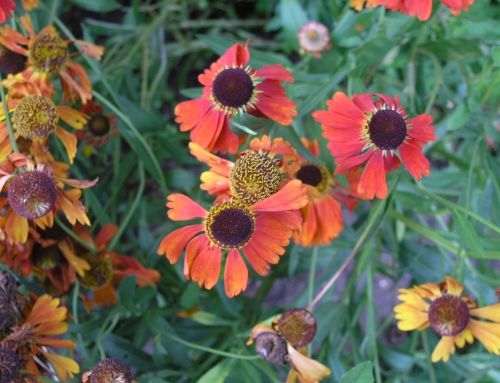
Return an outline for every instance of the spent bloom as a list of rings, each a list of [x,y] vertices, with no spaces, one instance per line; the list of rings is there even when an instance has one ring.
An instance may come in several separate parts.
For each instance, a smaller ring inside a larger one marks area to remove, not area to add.
[[[394,308],[398,322],[398,328],[403,331],[422,330],[431,327],[441,338],[432,354],[432,361],[437,362],[441,360],[448,361],[450,354],[455,353],[455,345],[462,349],[466,343],[472,344],[476,337],[490,353],[500,355],[500,303],[481,308],[467,295],[462,294],[464,287],[452,277],[446,276],[446,280],[438,285],[433,283],[428,283],[408,289],[400,289],[401,294],[399,298],[403,303]],[[473,317],[484,319],[483,322]]]
[[[343,174],[348,171],[357,169],[366,163],[359,182],[357,192],[371,199],[375,196],[382,199],[387,196],[386,174],[400,167],[402,161],[412,176],[419,180],[424,175],[429,175],[430,163],[422,152],[423,146],[436,139],[434,128],[431,124],[433,120],[429,114],[422,114],[410,119],[401,104],[397,95],[393,98],[382,94],[375,95],[381,100],[374,101],[372,95],[368,93],[353,96],[351,100],[344,92],[336,92],[331,100],[327,101],[328,111],[315,111],[312,115],[321,125],[324,131],[323,135],[329,142],[328,147],[335,160],[337,167],[334,174]],[[396,150],[401,159],[396,154]]]
[[[84,104],[93,97],[91,93],[92,87],[88,76],[82,65],[71,59],[68,44],[77,43],[86,55],[99,61],[105,48],[80,40],[63,40],[53,26],[46,26],[36,35],[29,14],[20,17],[20,23],[28,33],[28,37],[6,25],[0,29],[0,43],[12,51],[28,57],[28,67],[22,73],[24,78],[37,84],[45,97],[51,98],[55,95],[55,90],[50,78],[54,75],[59,75],[63,92],[63,103],[69,100],[74,102],[80,98]]]
[[[84,383],[138,383],[132,379],[132,374],[129,367],[125,363],[118,359],[112,358],[107,358],[95,364],[91,371],[88,371],[83,374],[81,382]]]
[[[298,381],[301,383],[317,383],[331,374],[330,369],[318,362],[308,357],[306,347],[313,339],[316,333],[316,320],[310,311],[298,308],[287,311],[280,316],[273,319],[271,326],[264,323],[257,324],[252,330],[247,345],[251,345],[255,342],[256,351],[268,362],[280,365],[290,365],[290,371],[287,378],[286,383],[294,383]]]
[[[311,21],[303,25],[300,29],[297,36],[300,48],[301,53],[305,53],[313,55],[319,59],[324,51],[331,49],[331,41],[329,31],[327,27],[321,23],[315,21]]]
[[[296,106],[286,95],[281,82],[294,82],[290,72],[286,70],[280,65],[270,65],[256,70],[249,65],[250,55],[247,42],[245,46],[238,44],[233,45],[214,63],[198,77],[200,83],[204,86],[201,98],[180,103],[175,107],[176,122],[181,123],[180,131],[190,131],[191,140],[210,152],[218,152],[236,154],[240,143],[245,139],[238,136],[231,131],[229,124],[230,118],[239,113],[248,113],[258,117],[270,119],[284,125],[292,125],[292,117],[296,115]]]
[[[233,297],[246,289],[248,280],[248,271],[240,253],[240,249],[256,272],[261,275],[267,275],[270,265],[278,263],[280,256],[285,253],[284,247],[288,245],[294,230],[301,230],[302,220],[298,210],[307,203],[305,189],[300,181],[293,180],[270,197],[248,206],[235,198],[212,206],[208,211],[188,197],[180,194],[173,194],[168,197],[167,205],[169,218],[175,221],[180,221],[201,218],[203,223],[183,227],[170,233],[163,239],[157,252],[165,255],[172,264],[178,261],[184,248],[186,248],[184,271],[185,278],[197,281],[200,286],[210,289],[218,282],[222,260],[222,250],[228,250],[224,275],[225,290],[228,297]]]

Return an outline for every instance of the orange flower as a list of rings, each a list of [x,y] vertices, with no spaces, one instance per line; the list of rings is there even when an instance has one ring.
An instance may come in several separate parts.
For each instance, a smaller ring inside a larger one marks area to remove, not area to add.
[[[351,188],[347,189],[334,180],[325,165],[313,163],[299,157],[299,168],[293,177],[300,180],[307,186],[309,204],[302,208],[303,217],[307,217],[304,222],[302,233],[294,233],[294,242],[305,247],[323,245],[328,244],[339,235],[344,226],[340,201],[351,211],[357,207],[357,198],[363,198],[363,195],[358,195],[356,191],[359,180],[359,174],[351,172],[347,173],[347,179]],[[310,142],[304,138],[301,140],[314,156],[319,157],[319,144],[317,140]]]
[[[381,5],[392,11],[398,11],[403,14],[408,14],[409,16],[413,16],[417,15],[418,19],[422,21],[427,21],[430,17],[432,12],[433,0],[427,0],[423,1],[421,0],[368,0],[366,5],[367,9]],[[474,0],[441,0],[442,3],[451,10],[452,14],[456,16],[459,15],[461,10],[468,11],[468,6],[474,3]],[[366,0],[351,0],[351,7],[359,11],[362,9]]]
[[[103,113],[102,106],[101,104],[96,104],[91,100],[80,109],[80,113],[89,116],[88,122],[82,130],[76,132],[76,137],[85,141],[86,145],[91,145],[98,147],[107,143],[111,135],[118,136],[116,117],[111,114],[107,115]]]
[[[108,251],[109,243],[116,234],[119,228],[116,225],[108,224],[101,229],[97,236],[95,241],[86,227],[78,225],[72,229],[84,242],[97,249],[98,253],[94,254],[85,249],[79,245],[75,245],[75,250],[78,255],[89,263],[90,269],[85,271],[85,275],[79,275],[79,279],[83,287],[93,291],[93,298],[81,296],[84,300],[87,312],[94,306],[114,305],[118,300],[115,288],[123,278],[129,275],[137,275],[137,286],[156,286],[156,282],[161,278],[159,272],[153,269],[147,269],[138,261],[132,257],[127,256]]]
[[[190,143],[191,154],[200,161],[210,166],[210,170],[201,174],[202,183],[201,190],[207,190],[210,195],[222,196],[217,201],[233,196],[245,202],[251,204],[269,197],[276,192],[288,182],[292,174],[299,169],[295,162],[296,152],[289,143],[281,138],[277,138],[272,141],[265,134],[261,139],[255,138],[250,142],[249,149],[239,154],[236,162],[226,160],[208,152],[195,143]],[[288,176],[286,180],[283,175]]]
[[[430,326],[441,338],[432,354],[432,361],[437,362],[442,359],[445,363],[449,360],[449,356],[455,352],[455,345],[462,349],[466,342],[472,344],[476,337],[490,353],[500,355],[500,303],[481,308],[467,295],[462,295],[463,286],[453,278],[446,276],[446,280],[439,285],[432,283],[425,284],[408,289],[399,289],[402,294],[398,297],[403,303],[394,308],[398,321],[398,328],[403,331],[423,330]],[[485,319],[487,321],[481,321],[471,318],[473,317]]]
[[[100,60],[105,48],[80,40],[63,40],[53,26],[47,26],[35,35],[29,14],[20,17],[20,23],[28,33],[27,37],[6,25],[0,31],[0,42],[12,51],[28,57],[28,68],[22,73],[24,78],[35,83],[41,90],[44,96],[52,99],[55,92],[54,87],[50,80],[51,75],[58,74],[60,79],[63,92],[63,103],[70,99],[73,103],[80,98],[84,104],[93,97],[91,93],[92,87],[88,76],[82,65],[75,62],[71,59],[68,48],[68,43],[77,43],[89,57]]]
[[[15,139],[22,137],[33,141],[33,145],[42,146],[37,152],[44,153],[48,152],[46,148],[48,137],[52,132],[60,139],[66,149],[71,165],[77,151],[77,137],[59,126],[60,119],[73,128],[78,130],[83,128],[87,121],[86,115],[66,106],[56,106],[52,100],[42,95],[41,91],[36,85],[18,76],[10,77],[1,83],[6,87],[12,89],[14,97],[9,97],[8,106],[10,110],[14,110],[13,126]],[[12,144],[9,137],[6,123],[3,108],[0,109],[0,161],[4,160],[12,151]]]
[[[80,189],[91,187],[97,183],[97,179],[90,181],[83,181],[58,177],[52,164],[42,163],[35,168],[34,162],[20,153],[14,153],[9,156],[9,160],[0,165],[0,174],[4,174],[0,179],[0,192],[8,181],[12,179],[8,186],[8,197],[0,198],[0,208],[4,207],[9,204],[5,221],[0,229],[4,231],[11,244],[25,243],[27,239],[29,230],[28,219],[32,220],[41,228],[52,227],[55,213],[60,209],[71,224],[79,223],[91,225],[85,213],[86,209],[79,200],[82,192]],[[26,167],[26,172],[15,175],[14,171],[21,167]],[[69,190],[64,190],[65,184],[76,188]]]
[[[204,89],[200,99],[183,102],[175,107],[176,122],[181,123],[180,131],[191,131],[190,136],[191,140],[209,151],[235,154],[243,138],[236,135],[230,130],[229,122],[233,115],[240,113],[248,113],[255,116],[273,120],[283,125],[291,125],[293,116],[297,114],[295,110],[296,106],[285,94],[284,88],[280,85],[282,81],[293,82],[290,72],[286,70],[280,65],[267,66],[260,69],[254,69],[247,65],[251,56],[246,43],[245,47],[237,43],[231,47],[198,78]]]
[[[7,20],[8,19],[12,17],[12,12],[16,9],[16,5],[14,1],[12,0],[0,0],[0,24],[4,24]]]
[[[202,218],[203,223],[184,227],[174,231],[163,239],[158,250],[158,254],[165,254],[172,264],[178,261],[184,248],[186,248],[186,255],[184,265],[184,275],[209,290],[217,283],[220,273],[222,250],[228,250],[224,275],[225,290],[228,297],[233,297],[246,289],[248,280],[248,270],[240,254],[240,248],[249,262],[258,274],[267,275],[270,265],[278,263],[280,255],[283,255],[294,230],[300,230],[302,221],[298,210],[307,203],[306,190],[299,180],[293,180],[271,197],[249,206],[234,199],[214,205],[209,212],[186,196],[179,194],[169,195],[167,205],[169,218],[176,221]]]
[[[350,170],[358,169],[363,163],[367,163],[362,173],[357,192],[371,199],[375,196],[382,199],[387,196],[386,174],[398,168],[401,163],[398,157],[393,152],[397,150],[402,161],[410,173],[419,181],[423,175],[429,175],[430,163],[422,153],[422,147],[429,141],[435,140],[434,127],[430,125],[433,119],[429,114],[422,114],[409,120],[406,111],[401,105],[397,95],[393,98],[381,94],[375,95],[381,99],[374,102],[371,94],[365,93],[353,96],[352,101],[342,92],[336,92],[331,101],[327,101],[328,111],[317,111],[312,114],[315,119],[321,123],[324,131],[323,136],[329,140],[328,147],[338,166],[334,174],[343,174]]]
[[[56,335],[61,335],[68,331],[68,324],[66,323],[67,309],[59,306],[60,300],[47,295],[37,298],[33,294],[29,294],[35,298],[35,302],[32,306],[26,301],[23,313],[26,319],[20,321],[17,325],[10,328],[11,333],[4,338],[0,344],[5,347],[15,350],[19,356],[22,368],[36,377],[48,374],[54,375],[53,370],[41,361],[45,359],[53,366],[60,378],[64,381],[69,377],[73,378],[73,374],[79,372],[79,366],[75,361],[65,356],[57,355],[52,347],[76,349],[75,343],[69,340],[52,337]],[[40,370],[46,372],[41,374]]]

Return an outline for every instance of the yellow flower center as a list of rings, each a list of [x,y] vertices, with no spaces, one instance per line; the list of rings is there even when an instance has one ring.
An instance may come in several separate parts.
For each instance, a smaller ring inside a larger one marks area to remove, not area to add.
[[[110,259],[106,258],[90,253],[83,253],[80,257],[88,262],[90,266],[90,270],[86,271],[84,276],[79,278],[81,283],[84,288],[91,290],[95,290],[100,288],[104,286],[111,281],[113,269]]]
[[[30,95],[23,98],[17,106],[15,110],[13,126],[22,137],[32,140],[35,139],[41,139],[47,136],[56,129],[59,120],[59,116],[55,105],[48,97],[34,95]]]
[[[270,197],[280,189],[282,178],[280,168],[276,161],[263,152],[249,152],[236,161],[230,172],[230,189],[233,195],[242,201],[249,204],[253,204]]]
[[[49,213],[56,201],[56,197],[57,193],[54,181],[45,173],[38,171],[27,171],[14,177],[9,185],[8,194],[8,201],[14,212],[23,217],[29,219],[34,219],[42,217]]]
[[[407,132],[407,127],[405,119],[401,114],[396,111],[389,109],[383,109],[377,111],[371,118],[368,124],[368,130],[369,136],[374,145],[383,150],[393,150],[399,147],[405,140]]]
[[[129,368],[125,363],[120,360],[112,358],[107,358],[97,363],[92,370],[89,378],[91,383],[132,383],[132,376],[131,372]]]
[[[69,55],[67,43],[60,37],[56,34],[46,33],[35,38],[29,50],[28,56],[31,63],[38,70],[50,74],[54,74],[59,73],[62,68],[66,65]]]
[[[454,336],[460,334],[468,325],[470,317],[469,309],[466,302],[465,302],[459,297],[451,295],[446,295],[436,299],[431,303],[428,314],[430,326],[434,329],[435,332],[442,336]]]
[[[212,91],[210,98],[213,101],[215,110],[220,110],[227,114],[231,115],[246,112],[249,107],[254,108],[254,104],[258,101],[257,95],[258,91],[254,87],[263,80],[256,78],[252,69],[248,67],[244,69],[239,67],[224,68],[217,74],[213,82]]]
[[[327,191],[329,184],[329,174],[328,170],[326,166],[312,163],[302,164],[299,170],[294,177],[302,181],[302,183],[315,187],[321,194]]]
[[[205,223],[205,231],[212,244],[227,250],[232,249],[237,249],[246,246],[251,239],[252,235],[255,230],[255,219],[250,209],[244,204],[238,201],[234,200],[229,202],[224,202],[218,205],[213,206],[208,213]]]

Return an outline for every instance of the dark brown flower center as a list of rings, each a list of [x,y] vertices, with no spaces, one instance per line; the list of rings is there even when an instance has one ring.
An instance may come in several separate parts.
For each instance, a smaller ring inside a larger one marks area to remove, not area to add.
[[[57,193],[54,181],[45,173],[38,171],[27,171],[14,177],[9,186],[8,193],[8,201],[15,213],[25,218],[33,219],[42,217],[49,213],[56,201],[56,197]]]
[[[251,100],[254,89],[254,84],[249,74],[244,69],[238,68],[228,68],[219,73],[214,80],[212,88],[212,94],[216,101],[224,107],[237,109],[245,106]]]
[[[0,383],[7,383],[12,381],[18,377],[21,369],[21,363],[19,357],[16,352],[6,348],[0,346]]]
[[[379,148],[383,150],[393,150],[400,146],[405,140],[407,132],[407,126],[404,118],[397,112],[393,110],[385,109],[376,112],[371,119],[369,123],[369,132],[372,142]]]
[[[230,189],[233,195],[239,199],[249,204],[253,204],[270,197],[280,189],[282,177],[280,169],[277,163],[271,158],[263,153],[249,153],[238,159],[230,172]]]
[[[288,362],[288,352],[286,342],[284,339],[277,334],[272,332],[263,332],[255,339],[255,343],[256,351],[260,354],[261,358],[271,363],[282,365],[286,365]]]
[[[255,219],[252,213],[247,206],[235,200],[230,202],[224,202],[218,205],[213,206],[208,214],[205,225],[207,235],[213,244],[224,249],[237,249],[246,245],[250,240],[255,229]]]
[[[31,140],[44,138],[56,129],[59,120],[59,116],[55,105],[50,99],[43,96],[31,95],[30,96],[24,97],[15,109],[14,118],[14,127],[19,133],[23,137]]]
[[[39,244],[35,244],[32,253],[32,260],[34,265],[39,268],[43,270],[49,270],[53,268],[58,265],[61,259],[62,254],[57,245],[53,245],[48,247],[43,247]]]
[[[307,165],[302,165],[300,169],[296,174],[296,178],[302,181],[302,183],[316,187],[323,179],[320,169],[315,165],[309,164]]]
[[[47,33],[40,36],[37,36],[29,49],[29,58],[34,67],[40,71],[51,74],[59,73],[68,60],[69,55],[67,43],[60,37],[57,34]]]
[[[97,115],[93,115],[88,123],[88,128],[91,133],[96,136],[100,137],[104,136],[109,133],[111,125],[109,119],[105,116],[101,114],[95,114]]]
[[[90,270],[85,271],[84,276],[79,278],[82,286],[90,290],[95,290],[100,288],[104,286],[111,281],[113,269],[110,259],[106,258],[87,252],[79,256],[88,262],[90,266]]]
[[[107,358],[97,363],[92,370],[89,379],[91,383],[132,383],[132,375],[129,367],[125,363],[120,360],[112,358]]]
[[[20,54],[14,52],[5,47],[4,45],[0,44],[0,68],[7,74],[15,74],[20,72],[24,70],[26,61],[26,57]]]
[[[436,299],[431,303],[428,314],[430,325],[434,330],[437,333],[442,336],[455,336],[462,332],[468,325],[470,317],[469,309],[466,302],[464,302],[461,298],[451,295],[446,295]]]

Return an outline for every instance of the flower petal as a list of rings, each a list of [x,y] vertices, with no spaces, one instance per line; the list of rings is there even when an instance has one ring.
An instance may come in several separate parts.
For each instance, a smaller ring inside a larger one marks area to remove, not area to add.
[[[443,336],[438,343],[431,356],[432,362],[436,363],[442,359],[446,363],[449,359],[450,354],[455,354],[455,344],[454,346],[455,336]]]
[[[373,199],[375,195],[380,199],[386,198],[388,193],[383,158],[382,150],[377,150],[367,163],[361,177],[358,187],[358,193],[366,195],[366,198]]]
[[[255,213],[264,212],[274,212],[298,209],[305,206],[308,202],[306,185],[303,185],[301,181],[297,180],[292,180],[276,193],[267,199],[260,201],[252,205],[251,208]]]
[[[204,218],[208,212],[204,208],[187,196],[180,194],[172,194],[167,197],[167,202],[166,206],[170,209],[168,212],[168,217],[175,221],[184,220],[188,220],[196,218]]]
[[[317,382],[330,375],[331,373],[330,369],[322,364],[303,355],[296,350],[287,342],[287,348],[289,355],[289,361],[291,366],[299,375],[299,380],[306,382],[311,383]]]
[[[170,262],[172,264],[176,263],[179,259],[183,251],[187,244],[197,233],[201,232],[204,228],[202,224],[198,224],[184,227],[174,231],[167,235],[162,241],[157,251],[159,255],[165,254],[167,258]]]
[[[225,269],[224,276],[224,283],[226,295],[231,298],[237,295],[246,289],[248,281],[248,270],[239,252],[239,250],[235,249],[231,249],[228,253]]]

